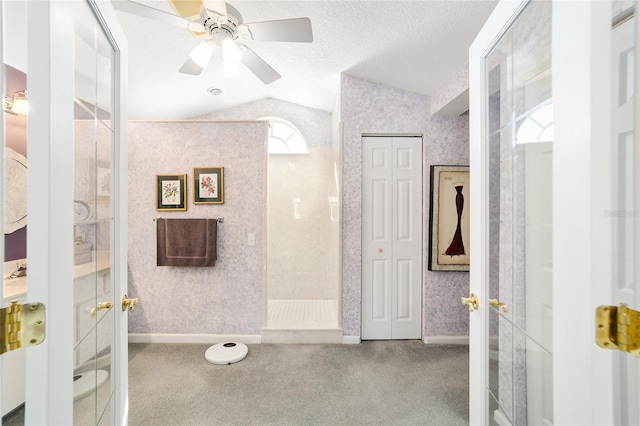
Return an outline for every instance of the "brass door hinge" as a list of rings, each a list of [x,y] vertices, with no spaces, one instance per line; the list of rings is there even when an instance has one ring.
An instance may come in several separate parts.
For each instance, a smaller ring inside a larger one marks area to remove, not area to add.
[[[622,304],[618,307],[614,306],[599,306],[596,311],[596,341],[599,347],[610,349],[616,349],[626,352],[640,358],[640,312],[629,308],[626,304]]]
[[[37,345],[43,342],[45,338],[45,307],[42,303],[19,304],[14,299],[10,306],[0,309],[0,354],[24,347]]]

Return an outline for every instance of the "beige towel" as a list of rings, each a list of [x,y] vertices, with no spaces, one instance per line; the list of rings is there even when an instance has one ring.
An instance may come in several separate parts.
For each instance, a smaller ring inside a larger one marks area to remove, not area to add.
[[[157,266],[214,267],[217,259],[216,243],[217,233],[217,219],[157,219]]]

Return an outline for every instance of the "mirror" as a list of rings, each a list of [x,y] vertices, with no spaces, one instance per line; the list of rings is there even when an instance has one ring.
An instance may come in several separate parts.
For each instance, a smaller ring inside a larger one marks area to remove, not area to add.
[[[9,234],[26,226],[27,222],[27,165],[26,158],[21,154],[5,146],[6,170],[6,215],[5,234]]]
[[[5,201],[4,262],[21,261],[26,258],[27,212],[27,131],[28,115],[14,113],[4,108],[3,112],[4,126],[4,169],[5,186],[2,192]],[[14,49],[14,39],[19,45],[23,27],[15,27],[15,37],[11,37],[12,43],[5,43],[5,57],[2,66],[4,70],[4,95],[9,95],[27,89],[26,61],[21,60],[14,54],[9,55],[9,51]],[[3,3],[10,10],[5,10],[4,23],[8,25],[20,22],[23,15],[27,11],[17,2],[11,2],[11,5]],[[7,63],[7,57],[11,57],[12,66]],[[14,11],[14,6],[19,8]]]

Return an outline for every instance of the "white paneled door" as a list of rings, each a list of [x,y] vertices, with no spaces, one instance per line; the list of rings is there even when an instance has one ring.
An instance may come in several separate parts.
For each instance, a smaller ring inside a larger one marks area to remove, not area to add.
[[[422,138],[411,136],[365,136],[362,140],[363,179],[362,196],[362,323],[361,338],[365,340],[386,339],[421,339],[422,248]]]

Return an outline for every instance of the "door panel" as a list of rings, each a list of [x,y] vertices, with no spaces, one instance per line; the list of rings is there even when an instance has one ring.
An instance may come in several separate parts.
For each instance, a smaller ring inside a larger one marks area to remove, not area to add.
[[[472,251],[478,254],[479,262],[472,264],[471,291],[478,295],[479,311],[471,313],[471,328],[479,332],[479,336],[471,335],[471,370],[488,371],[487,377],[471,373],[472,424],[553,424],[552,387],[551,303],[552,273],[550,258],[553,229],[551,218],[553,185],[552,177],[553,108],[551,102],[551,2],[533,2],[525,4],[502,4],[495,11],[501,23],[492,22],[481,49],[474,43],[470,62],[476,61],[478,77],[473,83],[480,96],[472,107],[482,108],[480,130],[472,123],[471,136],[472,204],[471,210],[479,213],[473,222]],[[478,347],[484,353],[476,358],[473,353]],[[482,142],[472,139],[479,130]]]
[[[640,154],[636,150],[632,116],[637,121],[638,111],[630,111],[638,82],[636,44],[639,36],[611,24],[632,17],[632,2],[551,2],[551,19],[528,19],[527,11],[547,2],[500,2],[470,50],[471,168],[475,189],[472,208],[473,250],[481,256],[472,258],[471,289],[483,302],[486,296],[513,299],[513,317],[492,308],[488,314],[471,313],[470,380],[470,419],[473,424],[639,424],[638,361],[629,355],[596,347],[594,314],[596,306],[626,302],[638,308],[638,258],[638,169]],[[548,115],[556,125],[551,137],[538,138],[542,143],[520,143],[519,133],[531,127],[526,118],[541,124],[541,116]],[[553,85],[547,86],[549,62],[544,59],[537,68],[537,54],[550,44],[534,39],[552,28]],[[544,110],[550,92],[553,88],[553,112]],[[489,378],[478,371],[489,362]],[[487,382],[490,394],[488,401],[481,390]],[[500,261],[511,250],[511,262]],[[501,285],[510,276],[513,285]],[[528,38],[531,42],[522,44],[517,40]]]
[[[74,35],[74,201],[77,211],[82,212],[74,220],[74,252],[75,314],[74,413],[74,424],[100,424],[110,417],[110,404],[113,394],[111,384],[112,371],[111,367],[114,312],[116,305],[112,295],[116,294],[112,286],[111,238],[112,234],[111,184],[113,147],[115,143],[112,112],[113,60],[115,53],[91,6],[86,3],[75,3],[74,8],[75,22]],[[112,307],[102,309],[105,303],[110,303]]]
[[[95,424],[126,424],[126,333],[120,332],[123,324],[126,331],[126,314],[114,315],[114,310],[94,312],[99,296],[120,298],[126,288],[126,220],[119,220],[126,211],[126,179],[112,176],[120,173],[126,177],[125,112],[119,90],[126,88],[126,43],[110,3],[89,1],[81,2],[2,2],[2,11],[23,7],[26,15],[18,19],[14,15],[6,26],[3,19],[2,47],[9,41],[12,47],[21,50],[17,61],[2,54],[3,62],[21,62],[20,69],[26,73],[28,64],[28,135],[29,165],[32,169],[25,187],[30,231],[28,235],[28,278],[27,300],[44,302],[47,313],[47,337],[41,345],[14,352],[26,358],[26,381],[23,372],[19,382],[26,383],[26,406],[11,421],[32,424]],[[79,367],[95,371],[101,357],[99,351],[107,354],[106,369],[116,370],[118,378],[80,399],[82,410],[73,412],[74,376]],[[8,31],[17,36],[17,27],[28,37],[29,43],[6,39]],[[106,175],[97,169],[107,160]],[[0,206],[0,218],[4,224],[4,206]],[[6,358],[0,356],[0,363],[7,367]],[[4,86],[4,68],[0,76]],[[12,383],[5,388],[19,388]],[[3,373],[3,382],[10,376]],[[4,128],[0,127],[4,142]]]
[[[363,284],[362,302],[363,306],[362,317],[362,338],[388,338],[391,334],[392,310],[392,291],[394,267],[392,265],[393,228],[392,215],[392,190],[393,186],[392,164],[393,152],[386,138],[374,138],[363,153],[363,194],[368,194],[368,198],[363,195],[363,212],[370,212],[363,215],[363,283],[370,283],[366,291]],[[365,251],[364,244],[367,244],[366,252],[368,256],[364,255]]]
[[[422,235],[421,220],[422,197],[421,139],[410,137],[364,137],[363,142],[363,250],[362,339],[405,339],[421,337],[421,293],[422,289],[421,266]]]
[[[387,322],[389,317],[388,302],[389,299],[388,290],[390,286],[388,278],[388,262],[385,260],[373,260],[373,283],[372,304],[373,308],[372,319],[378,321]]]

